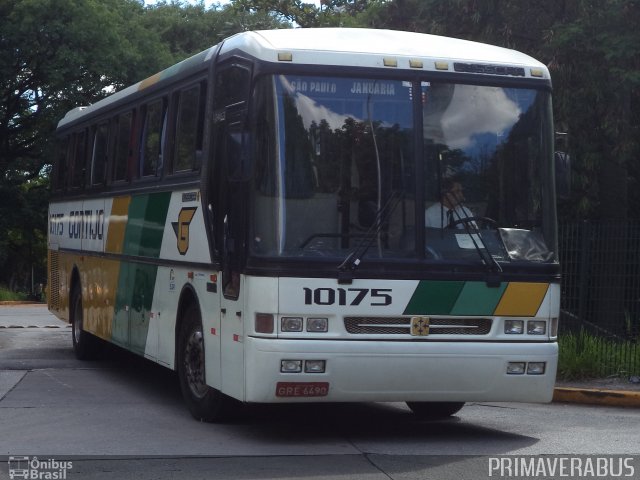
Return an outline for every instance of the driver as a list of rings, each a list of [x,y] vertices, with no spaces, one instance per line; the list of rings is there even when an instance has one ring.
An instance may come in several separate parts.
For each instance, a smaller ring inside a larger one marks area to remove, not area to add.
[[[465,200],[461,183],[451,178],[445,178],[442,183],[441,197],[440,201],[430,206],[425,212],[425,226],[433,228],[447,228],[445,227],[464,229],[464,223],[457,221],[473,217],[473,213],[462,204]],[[470,227],[476,228],[475,222],[471,221],[468,223]]]

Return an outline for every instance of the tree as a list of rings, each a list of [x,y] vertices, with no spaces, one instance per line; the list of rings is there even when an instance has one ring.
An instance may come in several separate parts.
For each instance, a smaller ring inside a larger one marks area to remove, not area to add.
[[[58,120],[72,107],[89,104],[104,96],[106,87],[117,88],[146,76],[166,65],[169,58],[168,52],[156,38],[140,30],[136,23],[145,10],[135,0],[67,0],[62,8],[57,0],[0,0],[0,135],[0,267],[4,282],[8,272],[24,273],[22,244],[30,240],[43,242],[46,236],[47,197],[46,193],[47,172],[55,150],[53,133]]]
[[[576,163],[576,213],[585,217],[605,219],[626,219],[630,217],[640,219],[640,212],[634,207],[640,200],[637,190],[629,187],[639,182],[637,165],[640,154],[640,42],[640,32],[636,26],[640,18],[640,1],[610,0],[602,1],[584,0],[577,3],[570,22],[556,28],[549,42],[550,63],[558,89],[556,95],[556,108],[560,121],[567,126],[571,149]]]
[[[302,28],[321,27],[339,27],[360,26],[364,25],[363,14],[375,4],[382,4],[386,0],[322,0],[319,6],[299,0],[232,0],[233,9],[237,12],[252,12],[259,15],[269,15],[282,21],[289,22]]]
[[[207,9],[202,2],[195,5],[185,2],[175,0],[169,3],[162,2],[146,7],[141,20],[141,27],[148,32],[154,32],[158,37],[162,45],[167,47],[172,56],[171,63],[176,63],[209,47],[238,32],[250,30],[283,28],[290,27],[289,23],[265,12],[255,12],[240,10],[229,5],[222,8],[215,6]]]
[[[55,127],[60,118],[72,108],[93,103],[115,90],[134,83],[216,43],[225,37],[242,30],[261,28],[276,28],[290,25],[269,14],[239,13],[231,7],[205,9],[203,3],[192,5],[177,1],[146,7],[139,0],[66,0],[63,4],[58,0],[0,0],[0,146],[0,273],[0,282],[27,285],[29,273],[24,263],[44,265],[46,226],[48,172],[55,156]],[[13,272],[13,281],[7,272]],[[17,281],[15,275],[24,277]]]

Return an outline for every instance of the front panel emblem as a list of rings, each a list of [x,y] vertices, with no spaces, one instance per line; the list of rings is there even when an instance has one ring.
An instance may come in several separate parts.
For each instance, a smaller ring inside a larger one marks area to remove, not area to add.
[[[180,254],[184,256],[187,252],[189,247],[189,227],[197,209],[197,207],[185,207],[180,210],[178,217],[178,222],[172,222],[172,226],[177,238],[177,248]]]
[[[428,336],[430,329],[430,321],[429,317],[411,317],[411,336]]]

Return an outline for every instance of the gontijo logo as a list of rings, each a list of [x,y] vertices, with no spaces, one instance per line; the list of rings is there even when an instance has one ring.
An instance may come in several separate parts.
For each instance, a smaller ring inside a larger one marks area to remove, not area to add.
[[[180,254],[184,256],[187,252],[189,247],[189,227],[198,207],[185,207],[180,210],[177,222],[172,222],[172,226],[177,238],[177,248]]]
[[[67,479],[67,471],[73,468],[72,461],[60,461],[53,459],[40,460],[36,457],[31,458],[24,456],[10,456],[8,461],[9,467],[9,475],[10,479],[14,479],[18,478],[36,480],[63,480]]]

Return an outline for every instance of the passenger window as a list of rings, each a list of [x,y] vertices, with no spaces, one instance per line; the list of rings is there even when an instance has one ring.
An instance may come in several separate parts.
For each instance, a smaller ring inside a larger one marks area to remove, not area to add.
[[[91,176],[91,184],[92,186],[104,184],[106,179],[106,170],[108,154],[108,148],[109,128],[108,123],[102,123],[97,126],[95,130],[93,145]]]
[[[198,86],[185,90],[180,93],[178,106],[175,149],[174,164],[174,172],[180,172],[194,170],[199,168],[202,145],[204,117],[204,85]]]
[[[116,130],[117,133],[116,140],[114,162],[113,181],[118,181],[127,180],[130,137],[131,137],[132,121],[133,116],[131,112],[127,112],[118,116]]]
[[[77,189],[84,186],[86,159],[86,135],[85,131],[83,131],[75,134],[75,146],[73,155],[71,177],[71,188]]]
[[[66,180],[68,168],[68,163],[70,160],[70,155],[69,150],[71,142],[69,135],[63,138],[60,138],[57,147],[57,160],[52,171],[52,191],[64,191],[66,184]]]
[[[141,177],[158,176],[161,172],[162,161],[163,131],[165,130],[164,105],[164,100],[159,100],[149,104],[145,108],[144,121],[140,146],[140,169],[139,173]]]

